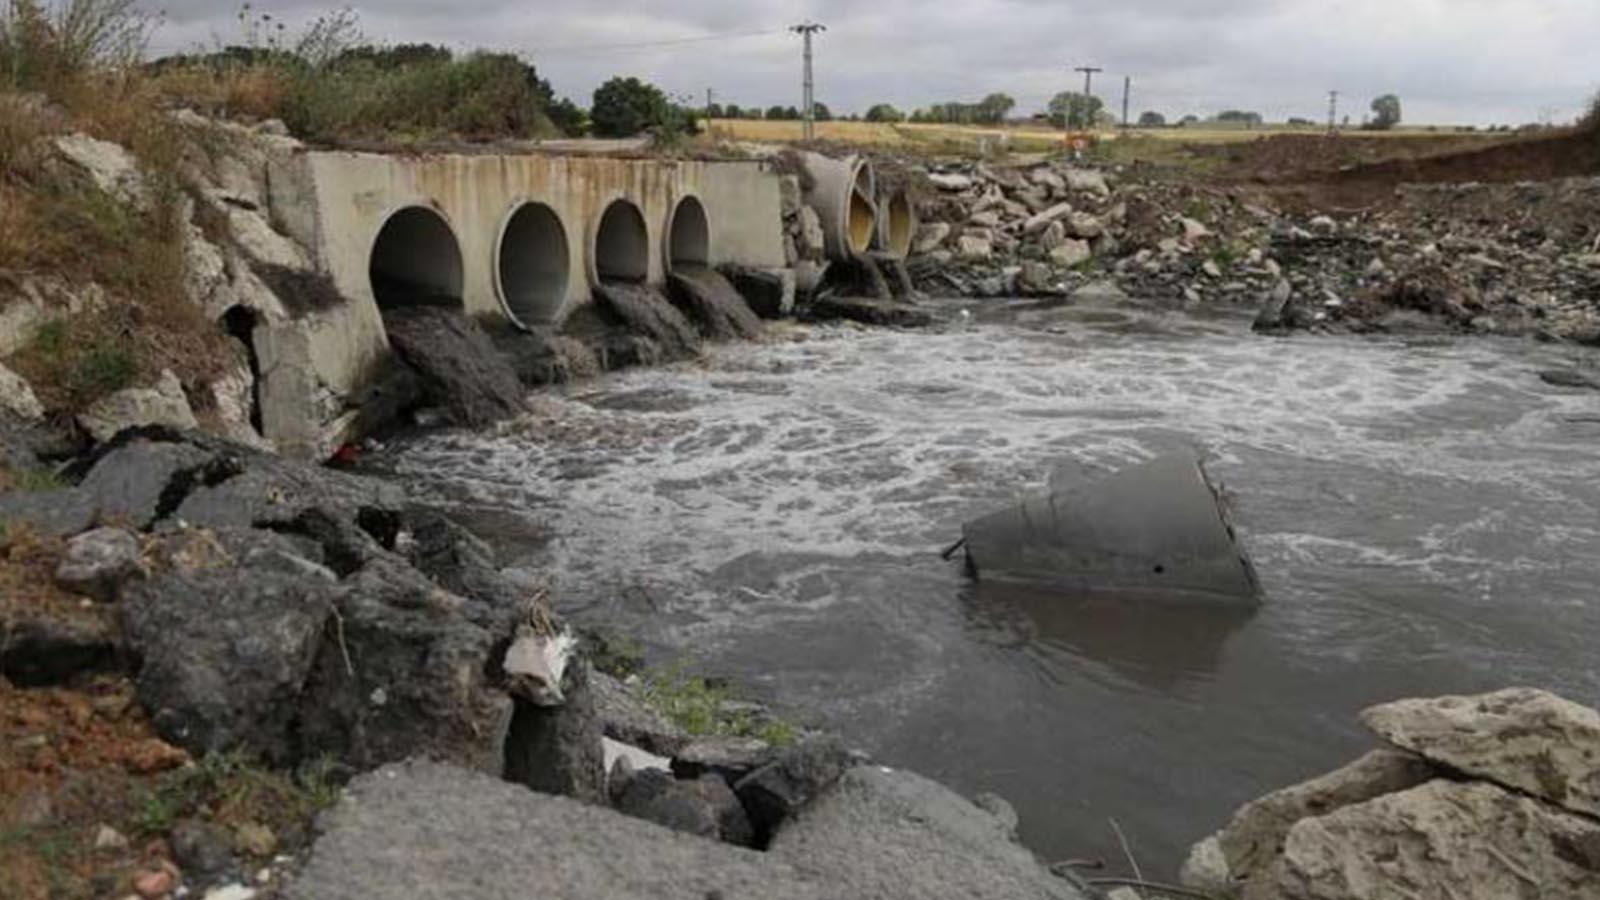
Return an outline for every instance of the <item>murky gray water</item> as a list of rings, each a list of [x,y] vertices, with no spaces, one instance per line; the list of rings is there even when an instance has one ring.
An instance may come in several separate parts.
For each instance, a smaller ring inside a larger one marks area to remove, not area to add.
[[[996,791],[1018,806],[1025,841],[1048,858],[1099,856],[1123,867],[1108,820],[1117,820],[1146,870],[1172,872],[1189,844],[1224,821],[1238,803],[1345,762],[1371,744],[1354,719],[1364,705],[1401,696],[1534,684],[1600,705],[1600,451],[1600,396],[1543,386],[1533,372],[1575,353],[1523,342],[1252,338],[1245,322],[1074,310],[1003,312],[989,306],[973,327],[936,334],[818,328],[804,341],[722,347],[704,364],[634,372],[538,398],[546,414],[503,437],[449,432],[408,442],[387,461],[491,528],[531,566],[548,567],[570,616],[642,632],[657,658],[693,657],[697,670],[741,678],[780,707],[810,711],[886,762],[913,767],[967,792]],[[937,555],[967,519],[1041,486],[1056,461],[1105,471],[1178,447],[1195,447],[1233,497],[1236,520],[1268,595],[1253,617],[1202,610],[1131,609],[980,590]],[[549,526],[550,542],[518,541],[524,519]]]

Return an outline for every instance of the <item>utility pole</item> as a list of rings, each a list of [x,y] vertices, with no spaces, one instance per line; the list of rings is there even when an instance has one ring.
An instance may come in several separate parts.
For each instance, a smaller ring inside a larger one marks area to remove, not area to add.
[[[1337,90],[1329,91],[1329,115],[1328,122],[1330,134],[1337,134],[1337,104],[1339,93]]]
[[[1076,67],[1075,71],[1084,73],[1085,77],[1084,95],[1085,99],[1082,111],[1088,119],[1093,119],[1089,101],[1092,96],[1092,75],[1105,71],[1101,68],[1088,66]],[[1086,130],[1092,122],[1080,120],[1079,125]]]
[[[1125,76],[1125,80],[1122,109],[1122,130],[1125,132],[1129,130],[1130,125],[1129,121],[1130,109],[1131,85],[1131,76]]]
[[[804,48],[803,53],[803,138],[807,141],[815,140],[813,60],[813,35],[826,30],[825,26],[809,21],[791,27],[791,31],[802,35]]]
[[[706,110],[708,117],[714,101],[714,90],[709,87],[706,90]]]

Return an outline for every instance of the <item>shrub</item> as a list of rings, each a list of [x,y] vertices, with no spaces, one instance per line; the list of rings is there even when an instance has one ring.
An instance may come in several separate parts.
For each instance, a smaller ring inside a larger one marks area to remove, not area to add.
[[[137,63],[145,48],[153,21],[137,9],[134,0],[58,0],[48,3],[37,0],[10,0],[0,20],[0,81],[11,88],[53,94],[65,83],[98,72],[125,70]]]

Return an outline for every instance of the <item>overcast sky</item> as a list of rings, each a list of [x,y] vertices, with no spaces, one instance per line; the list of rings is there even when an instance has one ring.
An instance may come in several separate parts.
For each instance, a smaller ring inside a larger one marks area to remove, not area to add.
[[[701,103],[709,87],[720,101],[763,106],[799,103],[800,39],[782,29],[808,17],[828,26],[816,45],[817,97],[838,112],[861,111],[880,100],[905,108],[1005,91],[1019,100],[1018,112],[1038,111],[1055,91],[1082,85],[1070,66],[1103,66],[1094,91],[1119,109],[1124,75],[1133,77],[1133,110],[1206,116],[1231,107],[1260,111],[1269,119],[1326,117],[1328,90],[1342,91],[1341,110],[1358,122],[1374,95],[1392,91],[1402,97],[1407,122],[1488,124],[1570,120],[1600,85],[1600,0],[870,0],[393,0],[355,3],[366,37],[376,42],[433,42],[459,49],[483,47],[516,52],[533,61],[559,92],[587,105],[594,87],[612,75],[634,75]],[[239,41],[237,6],[206,0],[168,0],[153,50],[164,52]],[[337,4],[287,0],[255,0],[254,9],[275,14],[295,28]]]

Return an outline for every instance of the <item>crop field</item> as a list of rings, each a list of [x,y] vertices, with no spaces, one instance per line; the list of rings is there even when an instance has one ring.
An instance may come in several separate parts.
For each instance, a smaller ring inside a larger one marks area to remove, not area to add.
[[[817,137],[822,140],[889,147],[928,145],[963,145],[975,147],[985,144],[1021,152],[1043,152],[1060,147],[1064,139],[1062,131],[1034,125],[995,127],[901,123],[897,124],[841,121],[817,122]],[[1246,142],[1277,135],[1323,135],[1322,128],[1284,127],[1234,128],[1221,127],[1136,129],[1129,133],[1133,139],[1170,141],[1192,144],[1222,144]],[[727,140],[782,143],[800,140],[803,132],[800,121],[719,119],[710,122],[712,136]],[[1348,134],[1391,140],[1400,140],[1465,134],[1453,127],[1414,127],[1382,132],[1352,131]],[[1102,142],[1123,138],[1115,129],[1095,133]]]

